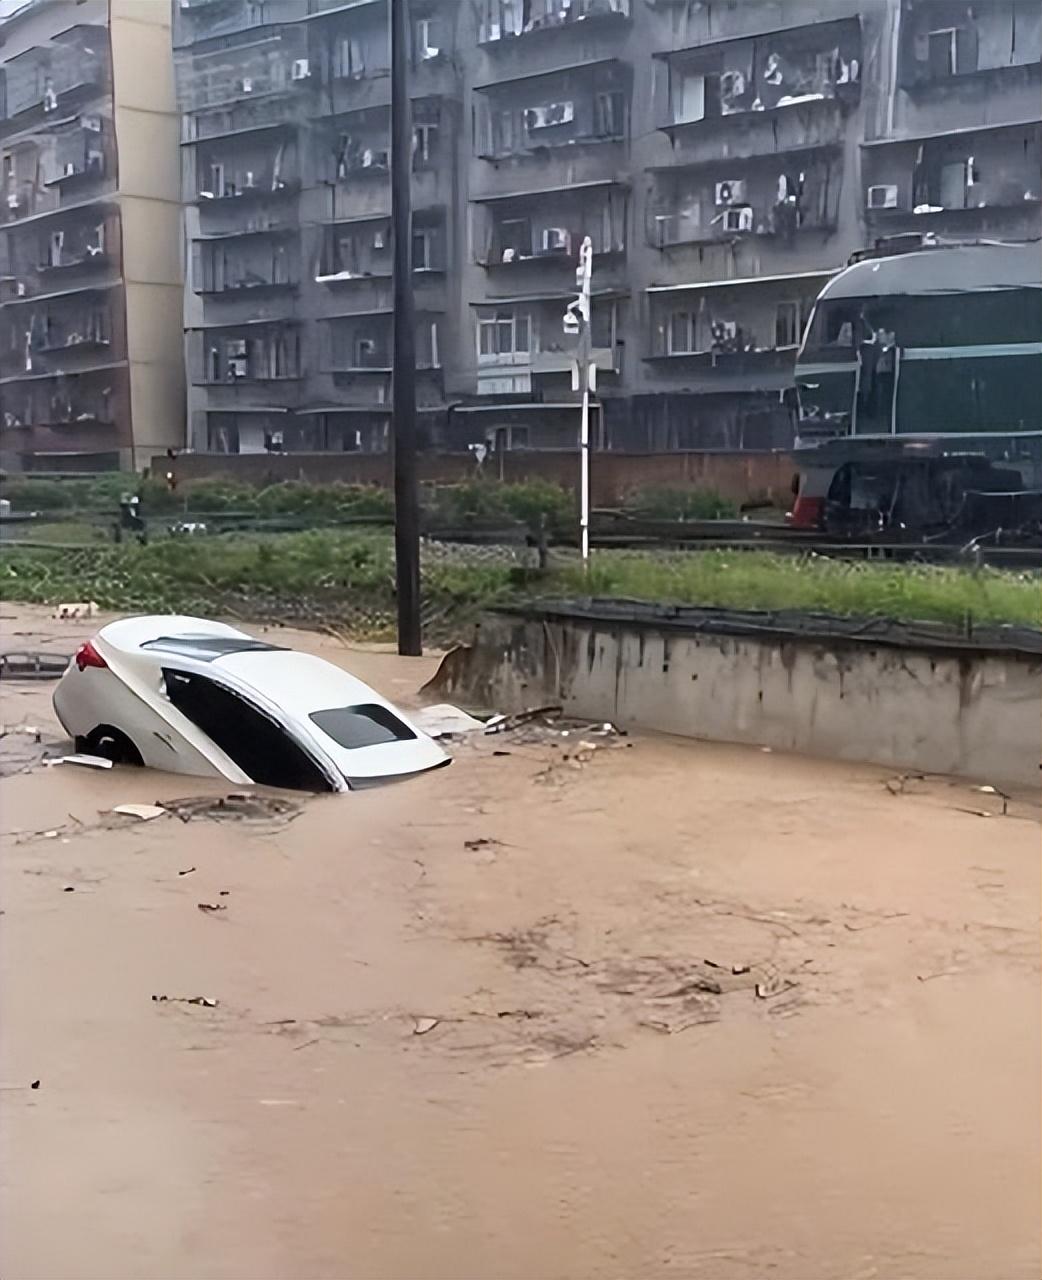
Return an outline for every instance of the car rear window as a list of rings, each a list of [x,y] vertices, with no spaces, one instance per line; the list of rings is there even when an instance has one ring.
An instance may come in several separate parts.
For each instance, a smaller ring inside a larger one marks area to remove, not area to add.
[[[398,741],[414,740],[417,735],[390,710],[377,704],[365,704],[352,707],[336,708],[314,712],[310,716],[311,721],[339,746],[349,749],[354,749]]]
[[[245,637],[207,636],[174,636],[158,638],[143,642],[140,648],[194,658],[203,661],[211,662],[221,657],[244,652],[257,651],[284,651],[284,647]]]

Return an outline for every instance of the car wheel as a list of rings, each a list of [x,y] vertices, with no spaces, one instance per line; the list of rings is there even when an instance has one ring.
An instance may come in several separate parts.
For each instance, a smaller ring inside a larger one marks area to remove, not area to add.
[[[77,739],[77,749],[110,760],[115,764],[142,766],[144,762],[141,754],[131,739],[122,731],[111,726],[102,725],[97,727],[83,739]]]

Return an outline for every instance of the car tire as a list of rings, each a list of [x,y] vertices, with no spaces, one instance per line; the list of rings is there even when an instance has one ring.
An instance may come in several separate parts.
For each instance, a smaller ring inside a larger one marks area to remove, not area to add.
[[[76,740],[77,750],[109,760],[116,764],[143,766],[144,762],[140,752],[129,736],[120,730],[111,726],[103,725],[97,727],[84,737]]]

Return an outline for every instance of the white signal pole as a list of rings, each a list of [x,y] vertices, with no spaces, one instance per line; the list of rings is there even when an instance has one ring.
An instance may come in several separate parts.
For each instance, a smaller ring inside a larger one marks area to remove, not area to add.
[[[576,282],[579,292],[574,302],[570,304],[564,316],[563,325],[565,334],[578,335],[579,343],[573,371],[573,388],[582,390],[580,441],[580,548],[583,567],[587,568],[589,561],[590,482],[590,393],[595,387],[595,369],[591,361],[591,283],[593,259],[592,239],[586,235],[579,250],[579,264],[576,271]]]

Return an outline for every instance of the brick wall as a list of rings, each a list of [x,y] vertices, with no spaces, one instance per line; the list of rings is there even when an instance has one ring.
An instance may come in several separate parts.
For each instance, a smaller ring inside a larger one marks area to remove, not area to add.
[[[766,498],[783,507],[789,500],[793,463],[788,453],[763,453],[675,452],[660,454],[627,454],[608,452],[594,454],[591,469],[592,500],[595,506],[611,506],[633,490],[654,487],[686,487],[714,490],[735,501]],[[265,455],[184,454],[172,464],[179,481],[216,477],[256,484],[298,479],[309,482],[391,485],[392,465],[388,454],[323,454]],[[480,475],[513,483],[538,477],[574,489],[578,482],[578,455],[560,451],[515,451],[489,457],[480,472],[470,454],[421,454],[418,464],[421,482],[454,483]],[[172,465],[164,458],[156,459],[155,472],[162,474]]]

